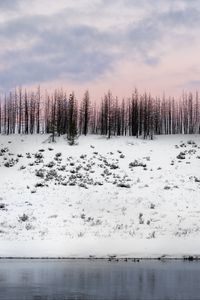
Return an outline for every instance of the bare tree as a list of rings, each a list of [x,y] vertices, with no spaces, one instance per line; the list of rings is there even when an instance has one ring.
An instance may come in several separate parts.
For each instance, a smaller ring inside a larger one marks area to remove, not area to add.
[[[71,95],[70,93],[68,104],[68,128],[67,137],[70,145],[74,145],[77,137],[77,113],[78,111],[77,104],[74,93],[72,93]]]

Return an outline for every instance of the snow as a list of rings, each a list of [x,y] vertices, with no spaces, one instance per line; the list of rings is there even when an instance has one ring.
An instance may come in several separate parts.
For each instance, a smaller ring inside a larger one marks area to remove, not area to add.
[[[79,137],[77,146],[69,146],[64,136],[57,138],[55,143],[50,143],[49,135],[40,135],[24,136],[17,135],[7,136],[1,135],[0,140],[0,257],[87,257],[91,256],[104,257],[115,255],[122,257],[156,257],[164,255],[171,257],[181,257],[185,255],[198,255],[200,231],[200,136],[193,135],[156,136],[154,140],[145,140],[132,137],[113,137],[109,140],[100,136]]]

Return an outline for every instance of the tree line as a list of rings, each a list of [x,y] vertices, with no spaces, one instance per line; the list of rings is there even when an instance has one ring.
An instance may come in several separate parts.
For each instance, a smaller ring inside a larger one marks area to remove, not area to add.
[[[178,100],[174,98],[158,97],[153,97],[148,93],[140,94],[136,89],[129,98],[119,99],[113,96],[111,91],[108,91],[102,98],[100,102],[92,101],[87,90],[82,98],[78,101],[74,93],[68,95],[62,90],[56,90],[50,94],[47,92],[41,95],[40,87],[35,91],[27,91],[20,88],[0,98],[0,134],[35,134],[44,133],[51,134],[53,141],[55,136],[66,135],[70,143],[73,144],[77,136],[81,135],[94,134],[104,135],[109,138],[112,136],[133,136],[153,139],[153,135],[168,134],[195,134],[200,133],[200,100],[198,94],[186,93]]]

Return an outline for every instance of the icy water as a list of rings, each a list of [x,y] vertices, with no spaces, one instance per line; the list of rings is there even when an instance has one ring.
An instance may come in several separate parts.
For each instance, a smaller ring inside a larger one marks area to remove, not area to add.
[[[152,299],[157,300],[168,299],[172,300],[179,299],[183,300],[196,299],[200,299],[200,262],[194,262],[172,261],[164,262],[154,261],[128,262],[122,261],[118,262],[78,260],[0,260],[0,299],[5,300],[27,300],[31,299],[38,300],[60,300],[71,299],[92,300],[115,299],[132,300],[137,299],[148,300]]]

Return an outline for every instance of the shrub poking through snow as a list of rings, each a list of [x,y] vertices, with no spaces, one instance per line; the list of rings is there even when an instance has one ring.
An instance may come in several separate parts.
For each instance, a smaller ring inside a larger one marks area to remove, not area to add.
[[[155,209],[155,204],[151,203],[150,207],[151,209]]]
[[[194,177],[195,182],[200,183],[200,178]]]
[[[37,172],[35,173],[37,177],[44,178],[44,169],[40,169],[35,171]]]
[[[109,166],[111,167],[109,168],[114,170],[119,168],[120,167],[116,164],[112,164]]]
[[[139,224],[144,224],[143,213],[140,213],[139,216]]]
[[[188,139],[187,144],[191,145],[195,145],[196,144],[193,140],[189,140]]]
[[[6,205],[4,203],[0,203],[0,210],[5,210]]]
[[[58,177],[57,171],[53,169],[49,171],[46,175],[46,180],[50,180],[54,179]]]
[[[1,154],[4,154],[8,152],[9,150],[6,146],[4,149],[3,147],[0,151]]]
[[[45,183],[43,182],[39,182],[35,184],[35,187],[44,187],[45,185]]]
[[[167,185],[165,186],[164,187],[165,190],[170,190],[171,188],[171,187]]]
[[[62,153],[60,152],[58,153],[57,154],[56,152],[55,157],[57,157],[57,158],[62,156]]]
[[[24,222],[28,221],[29,218],[27,214],[26,216],[25,212],[22,216],[19,216],[19,221]]]
[[[180,147],[185,148],[186,146],[186,144],[182,142],[181,141]]]
[[[20,166],[20,170],[22,170],[26,169],[26,166],[22,165]]]
[[[39,152],[37,153],[35,153],[35,158],[38,159],[42,159],[43,158],[43,154]]]
[[[130,184],[122,182],[118,184],[117,183],[117,187],[126,188],[131,188]]]
[[[51,168],[54,166],[55,166],[55,162],[53,161],[52,161],[48,163],[47,162],[46,167]]]
[[[9,160],[5,163],[4,164],[5,167],[9,168],[14,166],[18,161],[18,160],[11,159]]]
[[[146,168],[147,165],[144,163],[140,161],[136,160],[132,161],[134,162],[129,163],[129,168],[136,167],[142,167]]]
[[[184,160],[186,157],[185,158],[186,152],[180,152],[177,157],[177,159],[182,160]]]

